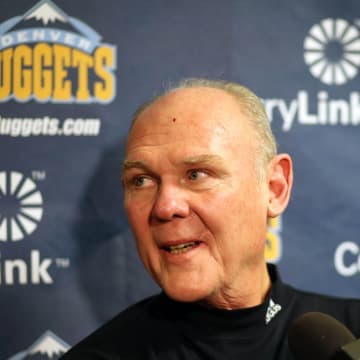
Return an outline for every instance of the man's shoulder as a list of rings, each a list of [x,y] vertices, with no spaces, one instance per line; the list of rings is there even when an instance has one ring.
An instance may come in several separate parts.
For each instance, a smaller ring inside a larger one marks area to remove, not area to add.
[[[118,314],[107,322],[94,332],[91,336],[97,336],[97,334],[105,334],[110,337],[113,333],[117,336],[124,333],[129,334],[129,332],[134,331],[139,332],[140,328],[144,331],[148,327],[154,327],[155,323],[163,321],[163,317],[160,309],[167,307],[167,300],[163,294],[157,294],[142,300],[130,306]]]
[[[129,321],[132,322],[137,318],[138,318],[144,321],[153,317],[157,317],[162,306],[166,306],[166,301],[165,296],[161,293],[143,299],[136,303],[131,305],[118,314],[113,318],[103,325],[106,327],[109,326],[113,326],[119,323],[124,324]]]
[[[360,335],[360,299],[347,298],[329,295],[298,289],[283,283],[282,290],[289,300],[289,306],[292,310],[295,316],[308,312],[323,312],[335,318],[350,328],[358,338]]]
[[[161,312],[161,308],[166,307],[166,299],[161,293],[147,298],[132,305],[124,310],[100,327],[71,349],[62,359],[67,360],[85,358],[86,354],[89,354],[88,359],[106,359],[111,358],[111,353],[118,354],[131,352],[136,354],[136,349],[139,345],[139,341],[147,341],[151,342],[153,337],[162,330],[167,327],[167,323]],[[94,358],[95,354],[99,357]]]
[[[360,299],[344,297],[324,294],[318,293],[314,291],[302,290],[287,284],[283,284],[283,288],[284,287],[288,293],[292,293],[297,299],[306,304],[310,304],[315,306],[320,304],[321,306],[326,305],[332,307],[334,306],[338,308],[338,307],[353,308],[360,311]]]

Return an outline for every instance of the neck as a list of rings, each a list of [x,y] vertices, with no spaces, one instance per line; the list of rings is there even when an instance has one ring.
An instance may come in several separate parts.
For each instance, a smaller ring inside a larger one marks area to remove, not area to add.
[[[254,307],[259,305],[264,302],[271,288],[271,280],[265,262],[261,268],[251,269],[246,273],[241,273],[241,278],[236,287],[233,286],[225,287],[221,289],[204,300],[202,304],[208,307],[217,308],[227,310],[233,310]]]

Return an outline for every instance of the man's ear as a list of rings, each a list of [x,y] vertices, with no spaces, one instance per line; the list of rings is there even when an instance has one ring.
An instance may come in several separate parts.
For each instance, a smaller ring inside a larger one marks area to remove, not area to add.
[[[293,175],[292,162],[291,157],[287,154],[277,154],[272,160],[269,165],[268,170],[268,184],[269,192],[268,213],[268,217],[275,217],[281,214],[286,208],[288,204],[290,197],[291,190],[293,181]]]

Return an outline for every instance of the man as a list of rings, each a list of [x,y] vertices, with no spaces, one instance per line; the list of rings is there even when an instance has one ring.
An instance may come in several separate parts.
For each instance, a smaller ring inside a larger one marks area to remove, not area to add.
[[[287,331],[294,318],[307,311],[322,311],[336,317],[360,336],[360,304],[354,301],[336,299],[301,292],[281,283],[274,267],[265,265],[264,253],[268,219],[280,215],[288,204],[292,183],[292,163],[289,154],[276,154],[276,145],[265,112],[259,99],[249,90],[237,84],[218,81],[196,79],[186,81],[139,109],[135,115],[128,139],[122,179],[125,195],[125,208],[136,242],[140,257],[147,270],[163,290],[162,294],[146,299],[124,311],[74,348],[63,359],[149,359],[153,360],[214,359],[292,359],[287,344]]]

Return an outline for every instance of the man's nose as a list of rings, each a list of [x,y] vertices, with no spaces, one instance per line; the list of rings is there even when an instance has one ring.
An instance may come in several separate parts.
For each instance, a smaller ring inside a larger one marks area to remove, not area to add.
[[[159,188],[152,211],[152,217],[160,221],[169,221],[175,218],[184,218],[188,216],[190,212],[188,201],[184,190],[174,186],[161,184]]]

